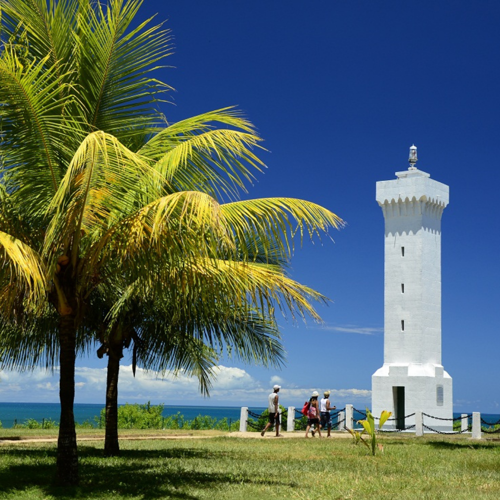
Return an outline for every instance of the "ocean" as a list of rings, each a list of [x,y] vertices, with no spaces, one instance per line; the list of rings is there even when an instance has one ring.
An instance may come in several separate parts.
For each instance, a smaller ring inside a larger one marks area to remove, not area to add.
[[[52,420],[58,422],[60,417],[60,407],[58,403],[0,403],[0,421],[3,428],[10,428],[16,424],[23,424],[26,420],[31,419],[41,422],[44,420]],[[233,422],[240,419],[240,407],[224,406],[164,406],[163,416],[166,417],[179,413],[183,415],[186,420],[191,420],[200,415],[220,419],[226,418]],[[95,417],[99,417],[100,413],[104,406],[100,404],[74,404],[75,421],[81,423],[88,421],[95,423]],[[500,414],[482,414],[481,416],[484,421],[494,423],[500,421]],[[260,407],[251,407],[250,410],[255,413],[259,414],[266,408]],[[355,413],[354,418],[357,419],[363,418]],[[454,417],[460,417],[460,413],[454,413]]]
[[[3,428],[10,428],[16,424],[22,424],[29,419],[33,419],[42,422],[42,420],[52,420],[58,422],[60,417],[60,405],[57,403],[0,403],[0,421]],[[200,415],[204,416],[206,415],[219,420],[226,418],[234,422],[240,418],[240,407],[208,406],[164,406],[163,416],[166,417],[180,413],[183,415],[186,420],[191,420]],[[95,423],[95,418],[99,416],[101,411],[105,406],[101,404],[75,404],[74,409],[75,421],[81,423],[88,421]],[[250,408],[253,412],[261,413],[265,408]]]

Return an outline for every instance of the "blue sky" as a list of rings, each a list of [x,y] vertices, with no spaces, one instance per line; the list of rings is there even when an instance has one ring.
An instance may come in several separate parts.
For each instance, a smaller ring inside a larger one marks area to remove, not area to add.
[[[243,365],[233,360],[224,360],[210,400],[199,397],[195,380],[159,381],[141,371],[135,381],[130,375],[128,354],[123,361],[120,401],[150,401],[169,404],[264,405],[271,385],[278,380],[283,386],[281,398],[284,405],[299,405],[312,389],[333,389],[332,398],[338,406],[350,402],[360,408],[370,404],[371,375],[383,364],[383,215],[375,200],[375,181],[395,179],[394,173],[407,168],[408,149],[414,142],[418,146],[419,168],[450,187],[450,203],[442,218],[442,316],[443,366],[454,379],[454,410],[500,413],[500,398],[496,375],[499,353],[500,270],[498,225],[500,81],[500,4],[496,1],[320,1],[279,0],[170,2],[146,0],[139,16],[146,17],[157,12],[174,36],[175,52],[157,76],[175,88],[162,110],[171,122],[214,109],[236,104],[257,127],[269,152],[261,156],[268,166],[247,197],[287,196],[311,200],[330,209],[347,221],[347,227],[333,235],[335,244],[326,239],[296,250],[292,263],[292,277],[326,294],[333,302],[327,307],[317,305],[325,324],[296,324],[280,320],[288,361],[281,371]],[[1,401],[58,401],[57,378],[38,371],[34,375],[1,373],[0,396]],[[76,402],[104,402],[105,362],[92,357],[79,360]]]

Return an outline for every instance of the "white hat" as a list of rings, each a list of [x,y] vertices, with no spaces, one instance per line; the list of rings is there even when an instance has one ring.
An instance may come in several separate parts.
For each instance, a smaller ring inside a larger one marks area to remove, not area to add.
[[[316,391],[315,390],[312,394],[312,397],[318,397],[319,395],[320,394]]]
[[[275,390],[277,390],[281,389],[281,386],[280,386],[276,384],[276,385],[273,386],[274,391]]]
[[[326,397],[330,396],[331,393],[330,390],[326,390],[325,392],[324,390],[324,396]]]

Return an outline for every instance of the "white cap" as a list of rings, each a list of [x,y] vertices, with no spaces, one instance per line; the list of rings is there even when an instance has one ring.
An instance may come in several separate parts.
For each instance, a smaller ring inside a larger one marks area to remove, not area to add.
[[[273,388],[274,390],[278,390],[281,389],[281,386],[277,385],[274,385]]]
[[[319,395],[319,393],[317,391],[313,391],[312,396],[313,397],[318,397]]]

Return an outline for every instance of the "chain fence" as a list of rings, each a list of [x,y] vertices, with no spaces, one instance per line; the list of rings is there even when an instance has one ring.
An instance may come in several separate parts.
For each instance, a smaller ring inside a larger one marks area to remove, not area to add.
[[[481,426],[481,431],[488,434],[495,434],[500,433],[500,418],[498,421],[494,422],[488,422],[481,418],[481,423],[485,425],[487,427]]]
[[[438,434],[449,435],[454,435],[463,434],[467,432],[471,432],[472,428],[471,426],[467,425],[467,427],[458,431],[443,431],[433,428],[422,423],[423,427],[424,428],[430,431]],[[426,413],[422,411],[422,416],[425,417],[431,418],[435,420],[453,422],[458,421],[462,422],[462,417],[445,418],[433,416]],[[467,418],[467,423],[472,415],[469,414],[463,418]]]
[[[472,417],[472,414],[450,418],[439,417],[422,412],[422,417],[443,422],[461,422],[467,418],[467,426],[459,430],[447,431],[440,430],[425,424],[422,420],[422,428],[433,433],[445,435],[458,435],[472,432],[472,427],[469,423]],[[344,430],[347,421],[345,417],[338,421],[339,415],[347,409],[345,407],[330,414],[331,429]],[[495,422],[489,422],[481,418],[481,432],[488,434],[500,434],[500,419]],[[265,412],[258,414],[248,409],[248,414],[247,425],[253,429],[261,431],[258,420],[266,416]],[[293,416],[295,423],[295,430],[305,430],[307,423],[307,418],[299,409],[295,408]],[[399,433],[416,429],[416,424],[394,429],[378,429],[382,433]],[[387,422],[404,421],[416,415],[416,413],[412,413],[405,416],[404,419],[392,418],[387,419]],[[366,417],[366,413],[353,407],[353,412]],[[281,412],[282,417],[288,415],[288,410],[284,408]],[[361,426],[360,421],[362,420],[353,419],[353,424]],[[374,416],[375,421],[381,419]]]
[[[365,412],[364,412],[353,407],[353,411],[358,413],[365,417],[366,419],[367,415]],[[406,415],[404,418],[405,421],[408,418],[415,416],[415,413],[411,413],[413,414]],[[385,421],[389,422],[398,420],[395,416],[394,418],[390,418]],[[377,417],[373,415],[374,420],[380,420],[380,417]]]
[[[379,432],[386,433],[397,433],[414,429],[416,428],[416,424],[402,428],[394,429],[379,429]]]

